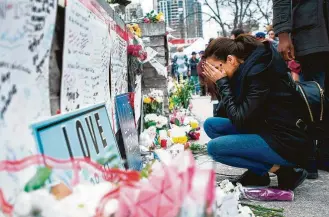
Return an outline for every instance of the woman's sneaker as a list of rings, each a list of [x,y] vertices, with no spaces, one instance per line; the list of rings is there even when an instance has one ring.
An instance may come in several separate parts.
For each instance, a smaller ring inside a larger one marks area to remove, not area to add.
[[[263,176],[258,175],[249,170],[247,170],[247,171],[237,178],[238,179],[230,180],[235,186],[238,182],[239,183],[243,186],[266,187],[270,185],[270,178],[268,173],[267,173]]]
[[[275,174],[277,175],[278,179],[278,188],[284,190],[294,190],[304,182],[308,175],[307,171],[303,169],[297,169],[289,167],[281,167]]]

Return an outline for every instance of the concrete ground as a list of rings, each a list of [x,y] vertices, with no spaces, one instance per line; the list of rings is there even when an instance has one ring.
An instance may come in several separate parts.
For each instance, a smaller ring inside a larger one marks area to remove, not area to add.
[[[248,203],[258,204],[266,207],[277,208],[284,208],[284,217],[329,217],[329,173],[320,171],[318,180],[306,180],[300,187],[295,190],[295,200],[292,202],[253,202],[245,201]],[[212,105],[209,97],[194,97],[192,101],[193,105],[193,114],[201,121],[201,125],[207,118],[212,116]],[[219,163],[215,163],[215,168],[217,175],[217,180],[219,181],[242,174],[245,170],[230,167]],[[200,166],[209,166],[212,161],[209,157],[206,156],[199,158],[198,162]],[[201,137],[200,143],[205,143],[209,141],[209,139],[203,131]],[[272,179],[271,185],[276,186],[276,179],[275,175]]]

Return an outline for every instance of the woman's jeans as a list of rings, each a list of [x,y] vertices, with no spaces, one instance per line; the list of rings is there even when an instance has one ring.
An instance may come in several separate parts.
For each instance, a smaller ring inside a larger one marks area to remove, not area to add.
[[[258,134],[242,134],[238,132],[229,119],[214,117],[206,120],[204,124],[204,129],[207,135],[212,139],[207,146],[209,155],[216,161],[231,166],[241,168],[245,168],[259,175],[265,175],[274,165],[287,166],[295,166],[291,163],[290,163],[277,154]]]

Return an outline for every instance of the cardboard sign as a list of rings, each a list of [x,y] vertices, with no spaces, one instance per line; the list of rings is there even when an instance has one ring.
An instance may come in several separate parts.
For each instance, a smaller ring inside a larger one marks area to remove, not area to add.
[[[129,94],[123,94],[116,97],[116,103],[117,113],[122,134],[125,149],[129,168],[135,170],[142,170],[142,160],[139,145],[137,128],[136,127],[132,108],[129,102]]]
[[[80,157],[89,158],[95,162],[105,158],[111,159],[111,161],[107,162],[106,166],[110,168],[116,167],[123,168],[122,161],[115,137],[113,133],[106,108],[104,103],[102,103],[66,114],[53,117],[48,120],[38,123],[32,125],[33,132],[41,154],[43,154],[58,159],[68,159]],[[58,175],[63,182],[68,183],[66,179],[63,175]],[[87,175],[84,179],[90,179]]]

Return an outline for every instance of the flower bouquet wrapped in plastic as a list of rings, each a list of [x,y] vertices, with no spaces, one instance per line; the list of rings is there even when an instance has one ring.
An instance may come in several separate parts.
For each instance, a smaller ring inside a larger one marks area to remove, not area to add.
[[[0,162],[0,170],[13,173],[34,165],[40,166],[38,173],[25,185],[25,190],[20,193],[14,204],[10,204],[5,198],[0,189],[0,207],[5,216],[30,217],[53,217],[57,216],[66,217],[148,217],[158,216],[171,217],[184,216],[182,213],[187,213],[185,216],[203,217],[205,213],[211,213],[214,202],[214,172],[210,170],[203,170],[196,168],[193,157],[190,152],[184,152],[174,161],[167,152],[161,151],[157,153],[162,162],[157,162],[147,169],[148,173],[142,173],[117,169],[106,169],[101,165],[86,159],[58,160],[39,155],[16,161],[6,161]],[[61,183],[48,187],[47,181],[51,178],[54,168],[66,170],[71,169],[74,175],[72,182],[72,188]],[[80,169],[86,169],[101,177],[103,181],[98,184],[85,183],[81,184],[79,177]],[[203,211],[194,212],[196,208]]]

